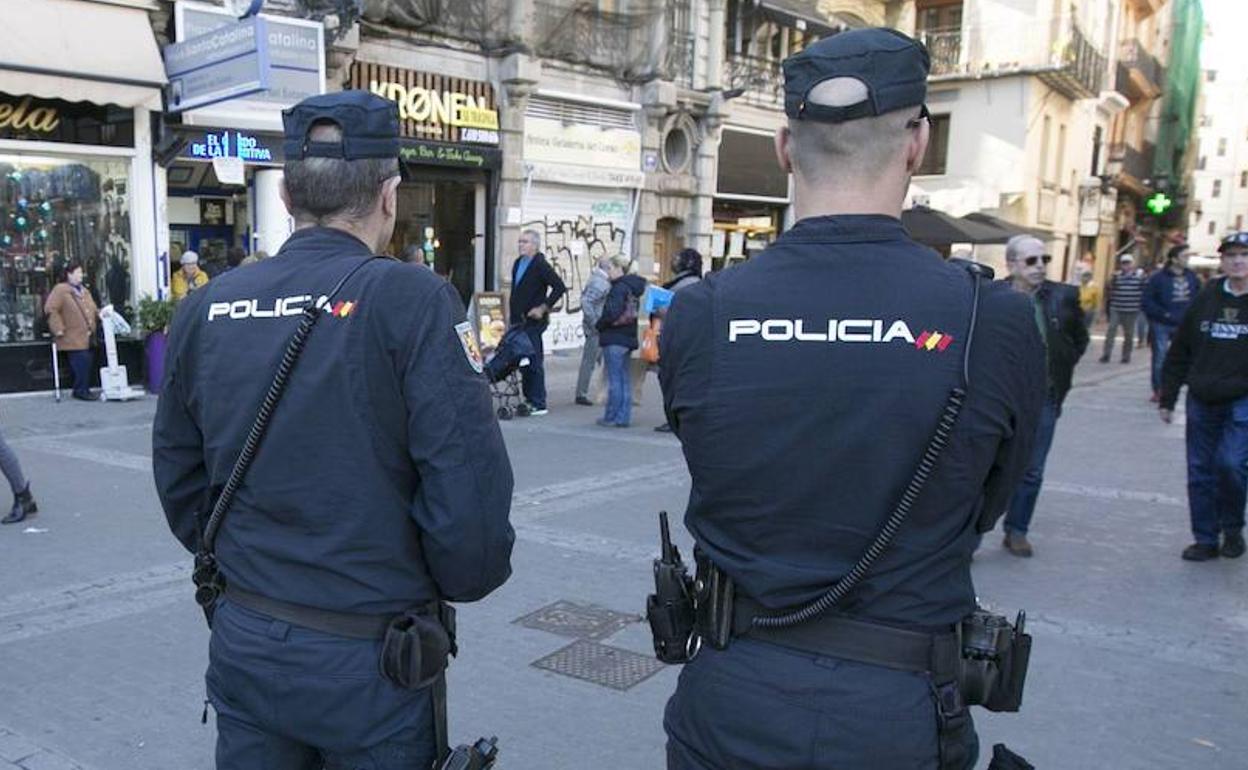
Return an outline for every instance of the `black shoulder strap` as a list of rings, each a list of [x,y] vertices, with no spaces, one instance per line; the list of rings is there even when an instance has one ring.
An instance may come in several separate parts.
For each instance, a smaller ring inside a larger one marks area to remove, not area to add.
[[[200,554],[214,555],[215,539],[233,499],[254,459],[276,407],[284,392],[294,366],[300,356],[314,326],[322,313],[322,303],[315,301],[304,309],[299,325],[288,342],[284,353],[229,477],[215,503],[201,540]],[[372,256],[355,265],[333,288],[326,296],[325,304],[329,304],[349,279],[358,271],[375,259],[387,259],[383,257]]]

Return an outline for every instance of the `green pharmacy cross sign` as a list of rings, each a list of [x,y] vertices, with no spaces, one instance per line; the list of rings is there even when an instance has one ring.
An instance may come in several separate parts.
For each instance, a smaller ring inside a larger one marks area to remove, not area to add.
[[[1163,192],[1157,192],[1148,198],[1145,203],[1146,207],[1152,214],[1160,216],[1170,209],[1174,201]]]

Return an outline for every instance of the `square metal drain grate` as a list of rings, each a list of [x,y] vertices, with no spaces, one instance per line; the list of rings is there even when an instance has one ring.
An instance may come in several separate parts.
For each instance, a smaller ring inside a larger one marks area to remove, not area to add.
[[[620,691],[629,689],[666,667],[654,657],[641,655],[631,651],[582,639],[532,663],[534,667],[550,671]]]
[[[516,624],[566,637],[581,639],[602,639],[613,634],[627,626],[641,620],[640,616],[622,613],[594,605],[579,604],[566,600],[561,600],[513,621]]]

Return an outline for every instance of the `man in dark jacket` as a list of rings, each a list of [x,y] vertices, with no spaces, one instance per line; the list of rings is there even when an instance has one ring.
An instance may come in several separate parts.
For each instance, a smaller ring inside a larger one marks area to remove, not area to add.
[[[1181,552],[1184,560],[1204,561],[1218,557],[1236,558],[1244,554],[1245,503],[1248,498],[1248,232],[1237,232],[1225,238],[1220,247],[1223,278],[1210,282],[1198,295],[1181,321],[1163,365],[1159,412],[1163,421],[1169,424],[1182,385],[1188,384],[1186,431],[1189,507],[1195,543]]]
[[[171,531],[189,552],[204,547],[205,517],[221,495],[296,327],[316,318],[249,470],[222,519],[214,553],[226,586],[213,611],[207,694],[217,713],[217,766],[223,770],[305,770],[324,767],[431,767],[437,750],[435,719],[441,685],[440,662],[432,652],[418,667],[431,684],[399,683],[380,672],[379,648],[388,623],[405,617],[433,651],[435,622],[445,625],[441,602],[479,600],[508,579],[514,534],[508,522],[513,476],[472,332],[457,292],[430,272],[373,256],[390,241],[397,213],[399,117],[394,103],[360,90],[313,96],[287,111],[283,197],[297,228],[274,258],[223,275],[184,299],[171,327],[163,385],[153,428],[153,466],[157,488]]]
[[[1043,474],[1063,402],[1071,386],[1074,367],[1088,346],[1089,336],[1083,317],[1077,288],[1046,280],[1046,269],[1051,259],[1042,240],[1020,234],[1007,242],[1006,259],[1011,287],[1032,297],[1037,326],[1045,342],[1047,363],[1046,399],[1040,417],[1030,463],[1011,501],[1004,522],[1005,535],[1003,545],[1014,556],[1031,557],[1034,551],[1026,536],[1043,480]]]
[[[548,414],[544,372],[542,334],[549,324],[549,313],[566,292],[565,284],[540,251],[540,234],[534,230],[524,230],[518,241],[520,256],[513,265],[509,308],[511,325],[522,324],[533,344],[535,355],[530,358],[530,365],[522,369],[523,393],[530,409],[529,414],[539,416]]]
[[[1152,334],[1152,402],[1158,402],[1160,393],[1162,367],[1171,340],[1185,312],[1200,290],[1199,278],[1187,266],[1191,251],[1187,245],[1177,245],[1170,250],[1164,268],[1155,272],[1147,282],[1142,300],[1142,310],[1150,321]]]

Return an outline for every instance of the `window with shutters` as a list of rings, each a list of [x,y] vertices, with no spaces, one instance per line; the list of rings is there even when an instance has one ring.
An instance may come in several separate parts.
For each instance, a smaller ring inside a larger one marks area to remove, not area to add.
[[[916,175],[938,175],[946,173],[948,148],[950,135],[950,114],[932,115],[930,119],[930,138],[924,159]]]

